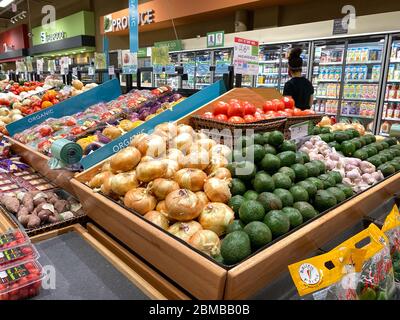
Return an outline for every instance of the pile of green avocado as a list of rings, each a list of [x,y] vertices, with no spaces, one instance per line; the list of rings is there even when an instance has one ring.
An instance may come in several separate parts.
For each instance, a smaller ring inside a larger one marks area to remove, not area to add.
[[[400,170],[400,145],[397,144],[397,138],[388,138],[377,143],[375,136],[370,134],[361,137],[358,131],[353,129],[344,131],[337,131],[333,133],[330,132],[329,128],[321,128],[316,127],[313,132],[320,136],[322,140],[328,143],[330,147],[334,147],[337,151],[347,157],[354,157],[371,163],[387,177]]]
[[[229,265],[233,265],[241,261],[262,247],[285,234],[321,213],[335,206],[353,195],[352,188],[341,184],[342,178],[339,172],[326,173],[325,164],[321,161],[311,161],[306,153],[298,152],[295,143],[290,141],[285,141],[282,132],[275,131],[248,137],[242,137],[240,143],[241,149],[233,151],[231,164],[227,165],[232,174],[231,191],[232,197],[228,204],[235,212],[236,220],[228,227],[226,236],[222,241],[220,262]]]

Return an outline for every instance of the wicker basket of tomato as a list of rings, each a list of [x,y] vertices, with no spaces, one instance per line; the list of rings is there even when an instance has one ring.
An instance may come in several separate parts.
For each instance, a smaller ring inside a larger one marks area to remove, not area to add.
[[[284,128],[285,128],[286,118],[283,114],[277,113],[272,113],[265,110],[264,106],[257,106],[247,101],[243,101],[236,99],[230,99],[228,102],[220,101],[215,102],[212,107],[213,111],[208,111],[201,115],[194,115],[190,120],[192,127],[196,130],[203,129],[213,131],[213,133],[220,132],[219,136],[224,138],[224,133],[231,136],[236,134],[240,134],[248,130],[252,130],[256,132],[262,132],[278,130],[283,132]]]

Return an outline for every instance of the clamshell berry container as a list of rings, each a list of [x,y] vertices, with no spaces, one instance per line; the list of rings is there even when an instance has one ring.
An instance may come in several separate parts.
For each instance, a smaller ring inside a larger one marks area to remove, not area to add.
[[[0,300],[21,300],[31,298],[37,296],[40,292],[42,281],[44,275],[42,267],[38,262],[31,260],[4,270],[0,272]]]
[[[0,251],[0,271],[22,263],[32,260],[36,260],[39,258],[39,254],[35,247],[27,243],[21,245],[14,248],[4,250]]]
[[[13,249],[20,246],[24,244],[29,244],[30,242],[29,238],[26,233],[18,229],[14,229],[6,232],[7,233],[0,234],[0,251],[8,250]]]

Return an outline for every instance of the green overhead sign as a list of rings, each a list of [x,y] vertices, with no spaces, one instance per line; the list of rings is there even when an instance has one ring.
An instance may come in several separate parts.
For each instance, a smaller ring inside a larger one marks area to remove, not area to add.
[[[154,43],[154,47],[168,47],[170,52],[173,51],[178,51],[182,50],[182,41],[180,40],[172,40],[170,41],[156,42]]]
[[[37,27],[32,29],[33,36],[32,40],[33,46],[35,46],[78,36],[83,35],[95,36],[94,12],[82,11],[66,17],[55,21],[53,25],[48,25],[48,27],[42,26]]]

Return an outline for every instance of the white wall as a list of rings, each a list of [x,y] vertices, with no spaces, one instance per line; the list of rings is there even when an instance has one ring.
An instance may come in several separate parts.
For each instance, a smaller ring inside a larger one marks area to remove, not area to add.
[[[225,34],[225,47],[232,47],[234,44],[234,37],[237,36],[244,38],[258,41],[262,44],[267,43],[292,42],[293,41],[332,38],[333,24],[333,20],[319,22],[266,29],[256,30],[232,34]],[[376,33],[400,32],[400,11],[395,12],[385,13],[357,17],[355,30],[349,30],[348,35],[358,35]],[[183,40],[183,48],[186,50],[206,49],[206,37],[199,38]]]

